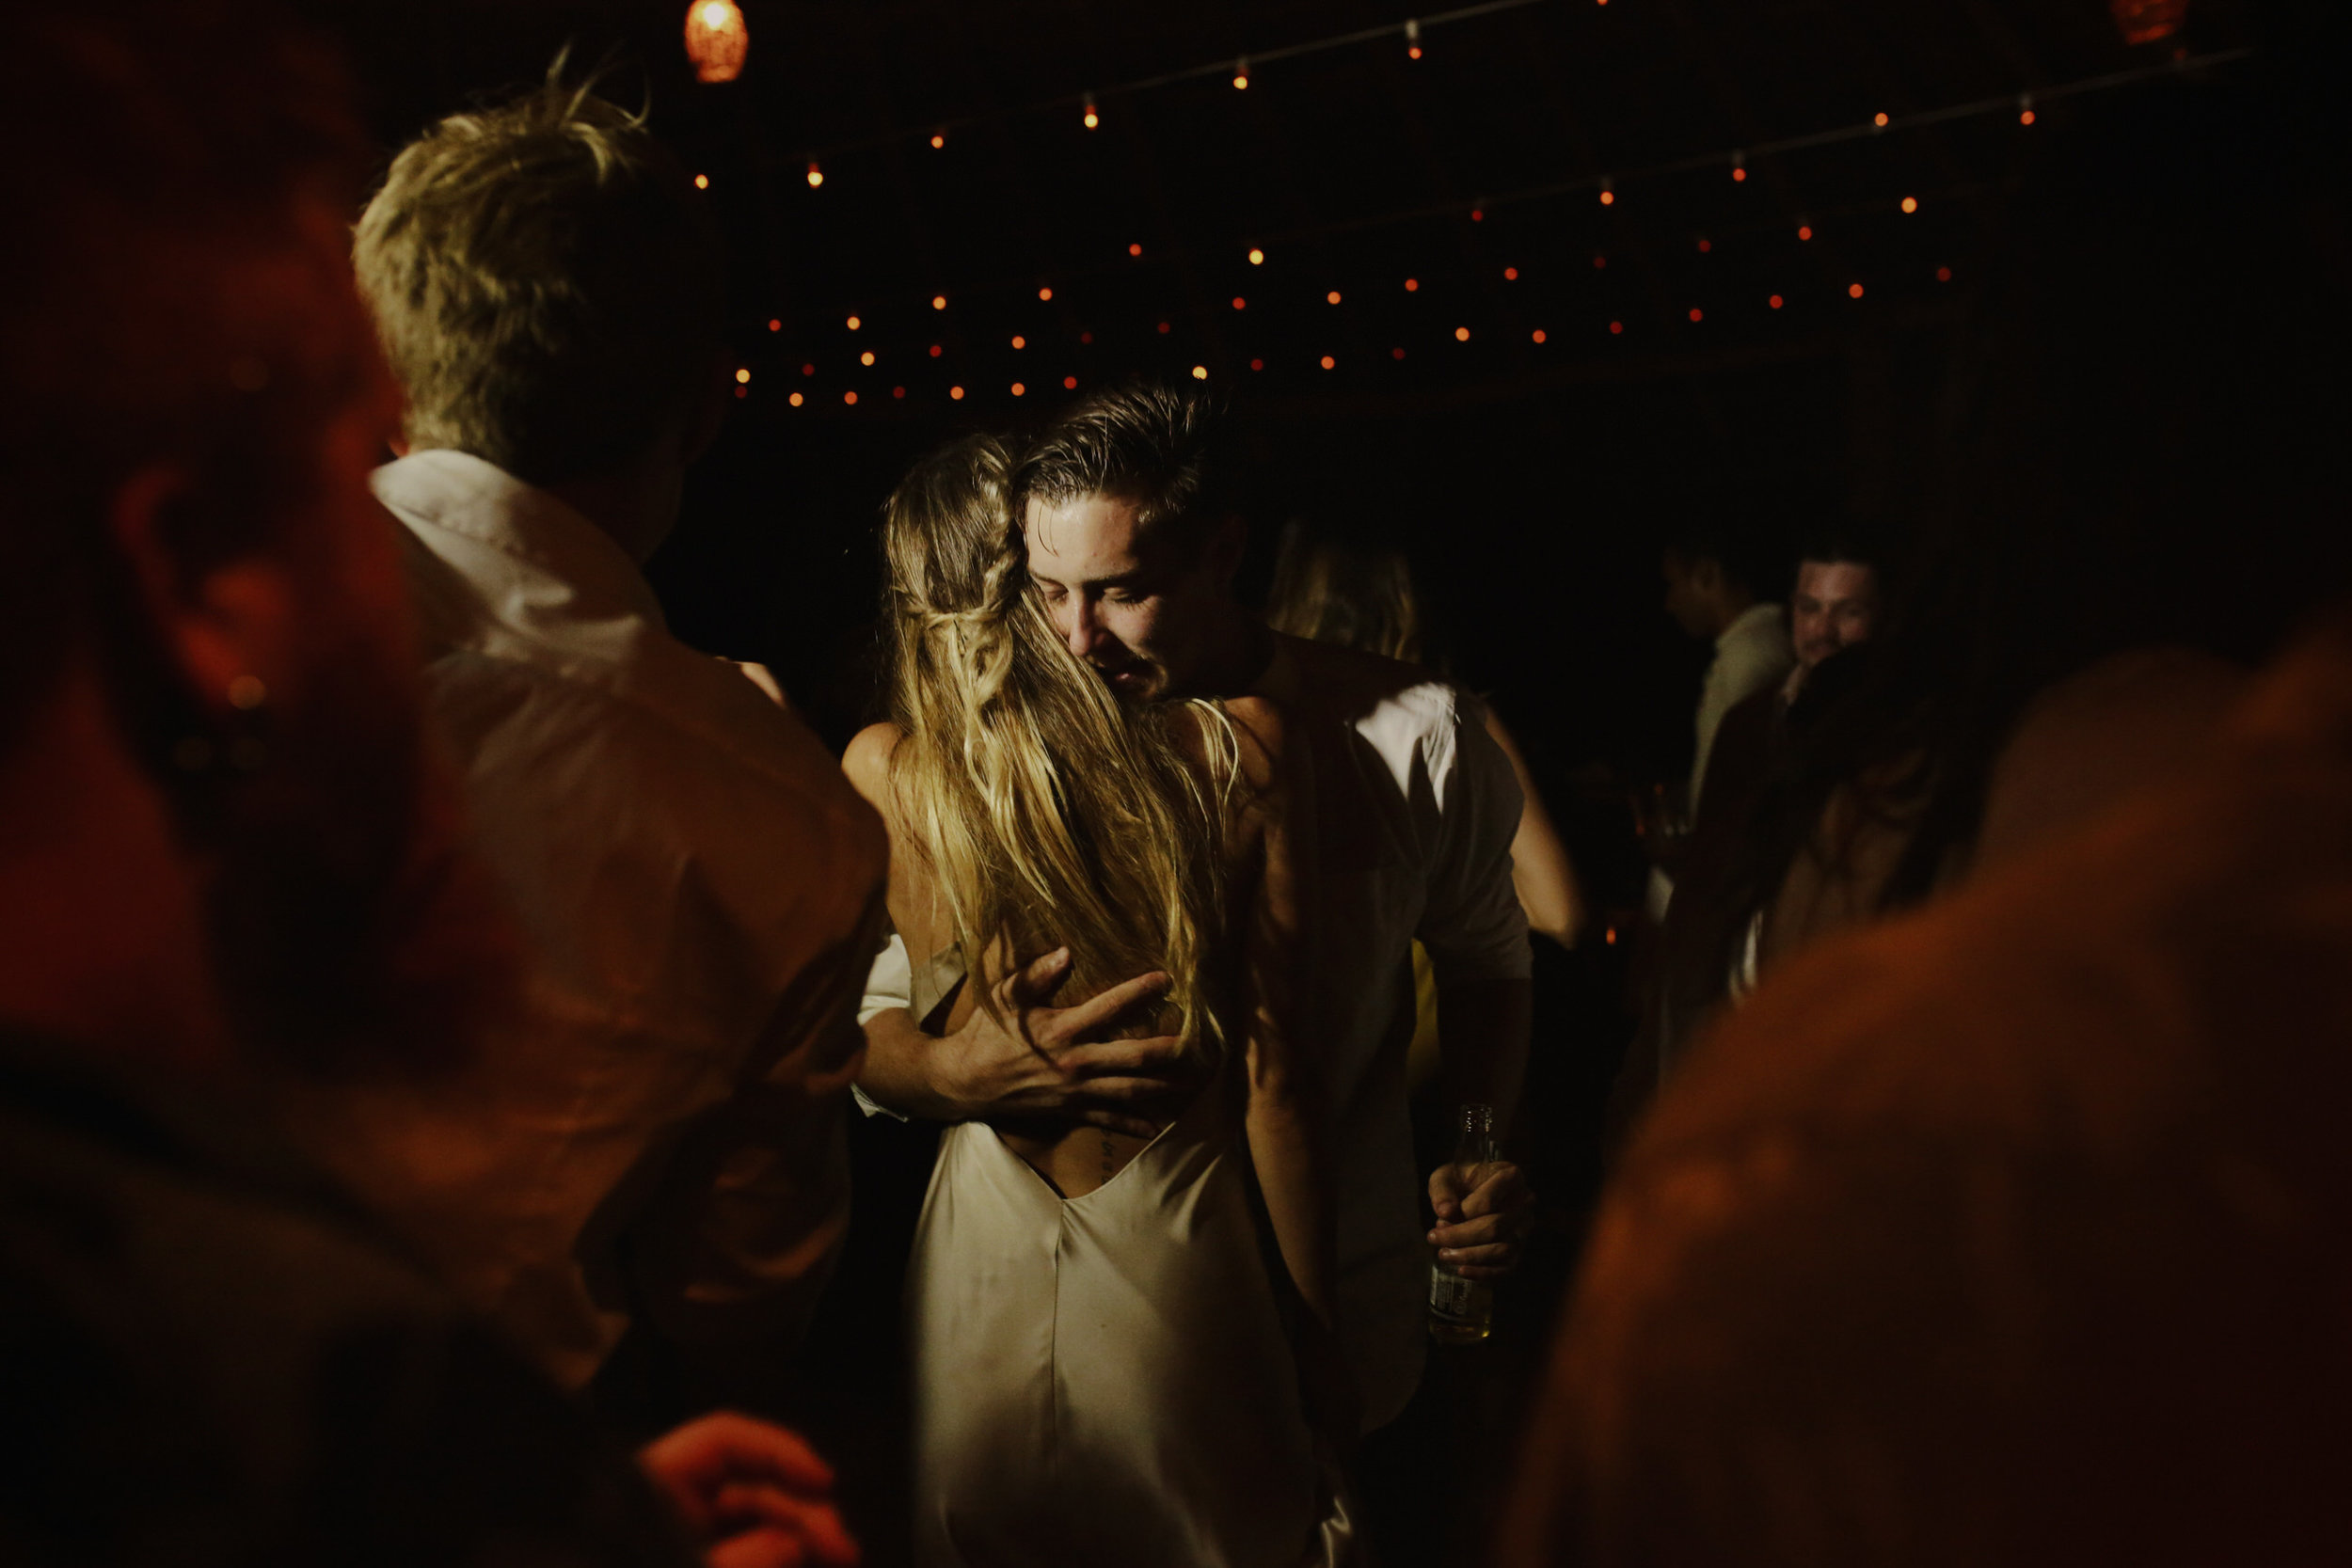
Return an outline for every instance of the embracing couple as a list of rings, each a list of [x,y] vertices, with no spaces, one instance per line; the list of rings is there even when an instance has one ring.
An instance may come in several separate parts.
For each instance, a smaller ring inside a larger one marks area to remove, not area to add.
[[[1514,1264],[1532,1198],[1514,1166],[1441,1167],[1426,1180],[1438,1227],[1423,1230],[1406,1098],[1416,938],[1436,964],[1449,1095],[1510,1114],[1528,1050],[1530,952],[1509,858],[1522,801],[1509,764],[1468,698],[1406,664],[1270,632],[1233,595],[1246,536],[1213,403],[1201,393],[1135,383],[1087,399],[1025,447],[975,436],[918,465],[885,508],[891,719],[856,737],[844,767],[889,828],[892,938],[869,979],[860,1097],[871,1110],[947,1121],[909,1275],[915,1397],[915,1547],[925,1564],[1104,1561],[1234,1565],[1351,1561],[1364,1549],[1343,1463],[1406,1407],[1421,1374],[1429,1249],[1464,1275],[1493,1278]]]

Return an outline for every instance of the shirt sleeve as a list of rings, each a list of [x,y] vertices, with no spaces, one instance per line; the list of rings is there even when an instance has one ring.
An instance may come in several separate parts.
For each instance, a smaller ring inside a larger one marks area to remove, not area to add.
[[[1454,763],[1442,784],[1438,842],[1423,918],[1416,934],[1428,951],[1439,986],[1500,979],[1525,979],[1533,973],[1527,922],[1512,879],[1511,847],[1519,824],[1524,800],[1506,753],[1486,730],[1482,706],[1467,696],[1458,699],[1454,726]]]
[[[870,966],[857,1020],[861,1029],[882,1012],[897,1009],[912,1009],[913,979],[911,960],[902,937],[894,930],[889,933]],[[901,1122],[909,1119],[905,1115],[872,1099],[861,1085],[851,1085],[851,1094],[855,1104],[866,1117],[883,1116]]]

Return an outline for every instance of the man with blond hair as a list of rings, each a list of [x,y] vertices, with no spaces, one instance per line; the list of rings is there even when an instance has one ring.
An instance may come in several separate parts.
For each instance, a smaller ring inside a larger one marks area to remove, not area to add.
[[[425,635],[428,699],[462,777],[474,836],[519,918],[529,949],[525,1005],[467,1074],[411,1093],[309,1091],[293,1118],[327,1163],[562,1382],[586,1385],[634,1323],[649,1354],[630,1357],[636,1415],[676,1401],[769,1400],[807,1321],[848,1219],[845,1098],[862,1051],[852,1011],[878,921],[884,852],[879,826],[809,732],[732,669],[676,641],[639,569],[677,521],[684,471],[716,436],[725,394],[721,247],[687,176],[633,115],[554,77],[507,106],[446,119],[399,155],[358,228],[357,275],[406,402],[403,457],[375,473],[375,494],[404,525]]]

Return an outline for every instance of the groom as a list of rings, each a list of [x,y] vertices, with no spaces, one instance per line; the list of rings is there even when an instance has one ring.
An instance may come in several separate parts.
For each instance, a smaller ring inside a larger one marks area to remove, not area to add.
[[[1466,1276],[1496,1278],[1515,1265],[1534,1199],[1516,1166],[1440,1167],[1427,1181],[1439,1226],[1424,1233],[1418,1213],[1404,1060],[1415,1020],[1408,949],[1418,937],[1438,970],[1446,1094],[1454,1101],[1491,1104],[1507,1127],[1526,1062],[1530,1018],[1530,952],[1508,859],[1522,803],[1509,762],[1486,732],[1473,701],[1406,664],[1274,634],[1242,608],[1232,588],[1247,536],[1218,460],[1214,404],[1193,390],[1134,383],[1085,399],[1041,436],[1015,477],[1014,504],[1026,536],[1029,570],[1068,645],[1128,701],[1263,694],[1281,701],[1314,745],[1320,859],[1327,895],[1320,948],[1341,1193],[1341,1323],[1371,1431],[1394,1420],[1416,1388],[1423,1357],[1428,1243]],[[1187,1094],[1176,1039],[1108,1039],[1104,1027],[1167,982],[1145,974],[1067,1010],[1046,1006],[1062,977],[1063,957],[1052,954],[1005,982],[1005,1001],[1035,1045],[995,1024],[985,1008],[945,1039],[925,1035],[903,1001],[904,957],[893,950],[869,984],[863,1098],[894,1111],[948,1121],[1050,1112],[1148,1132],[1151,1114]]]

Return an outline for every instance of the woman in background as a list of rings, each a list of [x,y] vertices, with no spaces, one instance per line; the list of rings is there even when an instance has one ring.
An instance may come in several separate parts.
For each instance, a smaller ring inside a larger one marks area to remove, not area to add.
[[[914,1344],[916,1560],[928,1565],[1103,1563],[1288,1568],[1351,1560],[1353,1533],[1339,1494],[1337,1453],[1355,1427],[1346,1374],[1332,1347],[1335,1227],[1313,1038],[1298,1025],[1311,947],[1301,914],[1313,906],[1311,782],[1274,705],[1259,698],[1126,706],[1062,644],[1031,590],[1006,496],[1010,456],[1000,441],[977,436],[918,465],[884,510],[894,719],[858,736],[844,767],[889,827],[891,918],[917,962],[917,976],[966,975],[912,1007],[930,1028],[954,1029],[977,1006],[1008,1013],[1007,979],[1058,949],[1072,1003],[1153,969],[1169,980],[1136,1030],[1182,1036],[1210,1065],[1197,1100],[1149,1140],[1073,1122],[959,1123],[945,1133],[916,1238],[908,1288]]]

